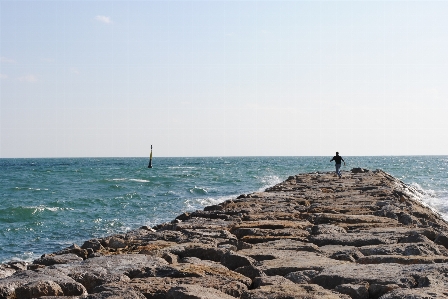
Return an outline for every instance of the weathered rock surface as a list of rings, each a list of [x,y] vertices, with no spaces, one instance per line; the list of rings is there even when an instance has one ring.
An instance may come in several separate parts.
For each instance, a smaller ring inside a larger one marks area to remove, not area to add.
[[[421,193],[384,172],[356,168],[339,179],[332,173],[315,173],[292,176],[285,181],[262,192],[242,195],[217,205],[207,207],[202,211],[183,213],[170,222],[151,228],[145,226],[130,232],[86,241],[81,247],[74,245],[54,253],[46,254],[31,264],[15,262],[0,265],[0,298],[16,299],[39,298],[55,299],[156,298],[196,299],[233,298],[251,299],[294,298],[398,299],[411,298],[448,298],[448,224],[436,213],[419,201]]]

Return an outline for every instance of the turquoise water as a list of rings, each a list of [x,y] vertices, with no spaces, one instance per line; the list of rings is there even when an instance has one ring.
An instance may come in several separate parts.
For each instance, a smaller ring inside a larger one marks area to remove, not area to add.
[[[153,158],[153,169],[147,169],[148,158],[9,159],[0,159],[0,258],[0,262],[15,260],[30,261],[43,254],[59,250],[74,243],[81,245],[85,240],[123,232],[145,225],[151,226],[171,220],[183,212],[201,209],[205,206],[218,203],[241,194],[262,190],[298,173],[335,170],[330,157],[221,157],[199,158]],[[424,190],[428,195],[424,200],[448,219],[448,156],[418,156],[414,157],[344,157],[348,165],[342,168],[346,171],[354,167],[361,167],[373,170],[382,169],[407,183]]]

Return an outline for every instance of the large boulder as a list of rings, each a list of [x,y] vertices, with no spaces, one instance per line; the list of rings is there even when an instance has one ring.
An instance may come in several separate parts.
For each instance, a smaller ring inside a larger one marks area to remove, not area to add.
[[[44,268],[33,271],[30,270],[17,272],[7,278],[0,280],[0,298],[11,299],[22,298],[20,299],[34,298],[47,295],[55,295],[74,296],[87,294],[87,290],[84,286],[65,274],[57,270]]]

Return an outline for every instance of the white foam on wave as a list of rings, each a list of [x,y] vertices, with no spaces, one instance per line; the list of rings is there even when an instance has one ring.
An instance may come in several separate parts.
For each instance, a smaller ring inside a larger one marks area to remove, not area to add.
[[[208,192],[206,188],[198,187],[196,186],[188,191],[192,194],[207,194]]]
[[[74,210],[73,208],[69,208],[53,207],[48,207],[40,205],[41,206],[29,206],[24,208],[32,210],[32,214],[34,214],[40,212],[46,211],[55,212],[69,210]]]
[[[258,191],[263,191],[267,188],[271,187],[282,182],[281,178],[275,175],[269,175],[261,178],[261,183],[262,181],[263,185]]]
[[[47,188],[41,188],[25,187],[17,187],[17,186],[13,188],[16,190],[24,190],[39,191],[49,191],[49,189]]]
[[[203,209],[207,206],[216,205],[221,203],[227,200],[234,199],[241,194],[234,194],[230,195],[215,197],[205,197],[190,199],[185,200],[184,204],[186,209],[189,211],[195,210],[199,210]],[[263,191],[267,188],[275,185],[282,182],[282,180],[279,176],[273,175],[268,175],[259,178],[263,186],[257,191]],[[193,194],[198,194],[203,193],[204,195],[209,193],[208,189],[195,186],[195,188],[188,190]]]
[[[420,194],[419,201],[427,207],[429,208],[435,213],[441,216],[444,220],[448,221],[448,194],[442,195],[444,194],[439,194],[435,191],[431,189],[423,189],[418,183],[412,183],[409,185],[416,189]]]
[[[223,196],[215,198],[213,197],[199,198],[191,199],[187,199],[184,203],[185,206],[188,211],[205,209],[204,208],[212,205],[216,205],[230,199],[233,199],[237,196],[233,195],[228,195],[230,196]]]
[[[421,201],[435,212],[444,218],[444,220],[448,221],[448,195],[447,195],[443,197],[437,196],[425,196],[421,198]]]
[[[15,256],[11,257],[10,261],[24,261],[30,263],[31,263],[36,259],[40,257],[41,256],[31,251],[26,251],[20,254],[16,254]]]
[[[151,182],[148,180],[142,179],[130,178],[132,179],[124,178],[113,178],[115,179],[111,179],[111,181],[130,181],[144,183]]]
[[[170,169],[195,169],[198,167],[186,166],[171,166],[166,168]]]
[[[140,182],[144,183],[151,182],[149,180],[141,179],[129,179],[129,181]]]
[[[199,200],[200,205],[201,205],[204,207],[212,205],[215,205],[223,202],[230,199],[235,198],[232,196],[222,196],[224,197],[214,198],[210,197],[208,198],[204,198]]]
[[[433,190],[429,189],[426,190],[421,187],[418,183],[411,183],[410,186],[414,188],[418,192],[422,194],[424,196],[435,196],[436,194],[437,193]]]
[[[162,195],[166,196],[164,195],[177,196],[181,196],[181,193],[176,191],[170,190],[165,193],[159,194],[157,195]]]
[[[162,223],[170,222],[172,220],[171,216],[169,216],[162,218],[160,217],[152,218],[148,220],[144,223],[144,225],[149,227],[153,227]]]

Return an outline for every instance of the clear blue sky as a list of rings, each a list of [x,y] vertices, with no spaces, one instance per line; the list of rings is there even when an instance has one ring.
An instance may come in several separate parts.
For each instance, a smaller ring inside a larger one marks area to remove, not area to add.
[[[343,155],[415,155],[448,154],[448,1],[12,1],[0,0],[0,157],[48,157],[147,156],[153,143],[155,156],[203,156],[316,155],[333,156],[336,150]]]

